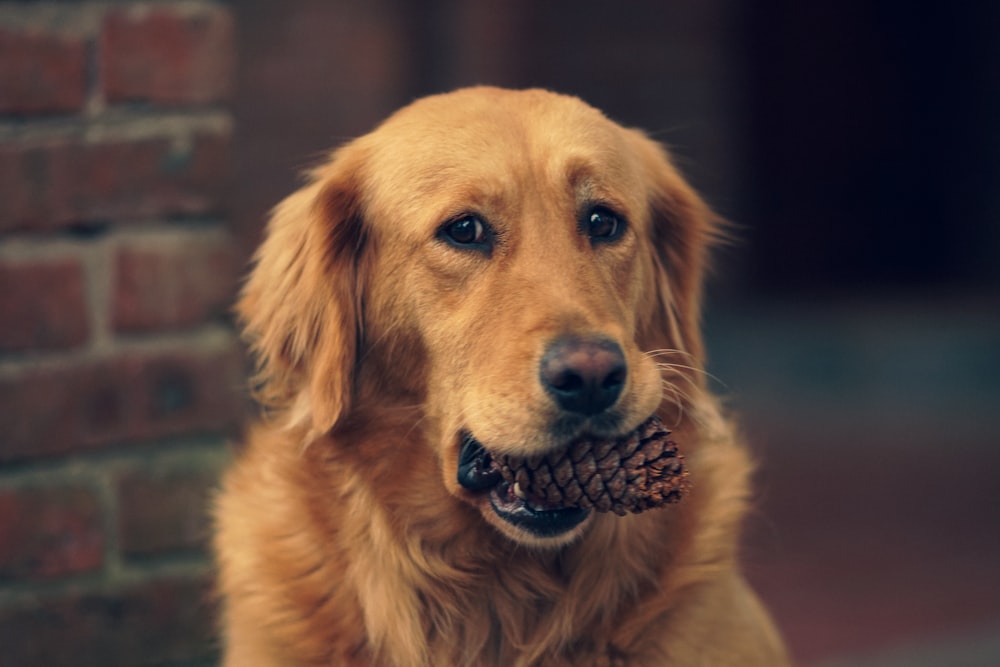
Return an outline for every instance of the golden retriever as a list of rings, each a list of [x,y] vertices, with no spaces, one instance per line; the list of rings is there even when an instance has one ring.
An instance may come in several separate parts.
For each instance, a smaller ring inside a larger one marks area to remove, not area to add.
[[[638,131],[623,128],[577,99],[544,91],[474,88],[421,99],[394,114],[372,133],[346,144],[276,209],[237,308],[259,365],[258,390],[269,411],[228,474],[216,506],[216,541],[227,666],[565,667],[698,665],[776,667],[788,663],[780,638],[737,567],[738,531],[748,500],[749,458],[705,386],[699,322],[700,288],[707,247],[717,234],[716,218],[672,166],[664,150]],[[489,470],[459,471],[460,452],[472,442],[484,453],[526,456],[555,450],[581,438],[619,438],[656,413],[685,453],[692,490],[677,504],[627,516],[543,506],[522,499]]]

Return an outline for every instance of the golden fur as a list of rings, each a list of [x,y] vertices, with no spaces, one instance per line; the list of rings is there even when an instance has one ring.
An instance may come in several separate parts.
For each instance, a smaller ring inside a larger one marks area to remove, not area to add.
[[[776,631],[736,567],[737,532],[747,504],[748,457],[704,385],[698,323],[701,274],[717,222],[673,167],[662,149],[639,132],[622,128],[576,99],[545,92],[475,88],[420,100],[398,112],[373,132],[342,147],[276,210],[237,309],[260,365],[259,390],[270,411],[227,476],[218,502],[215,544],[224,606],[225,664],[231,667],[286,665],[440,667],[739,665],[777,667],[787,662]],[[463,431],[497,451],[529,455],[563,443],[570,437],[551,428],[560,411],[538,382],[538,363],[547,343],[560,335],[597,333],[620,343],[629,372],[614,411],[617,427],[582,421],[575,432],[611,437],[634,429],[656,411],[686,453],[693,489],[679,504],[637,515],[594,514],[559,538],[537,538],[498,518],[484,497],[459,486],[455,475]],[[496,238],[486,252],[443,242],[442,226],[469,213],[489,222]],[[597,203],[615,210],[627,224],[621,237],[605,244],[580,231],[581,214]]]

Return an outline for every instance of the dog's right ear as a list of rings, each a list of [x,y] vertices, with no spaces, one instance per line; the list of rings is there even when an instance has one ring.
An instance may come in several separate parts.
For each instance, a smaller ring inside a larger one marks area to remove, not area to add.
[[[283,413],[291,426],[310,421],[315,432],[327,433],[350,409],[356,355],[358,348],[361,292],[359,266],[366,239],[360,200],[358,157],[349,145],[336,153],[332,161],[311,173],[311,183],[276,206],[236,309],[257,362],[256,395],[264,405]]]
[[[630,131],[627,136],[646,173],[650,229],[649,246],[652,250],[653,290],[655,297],[648,301],[656,307],[647,318],[640,338],[647,349],[676,349],[687,355],[686,364],[703,365],[704,355],[700,326],[702,285],[710,247],[725,237],[722,231],[723,222],[683,178],[673,164],[665,147],[636,131]]]

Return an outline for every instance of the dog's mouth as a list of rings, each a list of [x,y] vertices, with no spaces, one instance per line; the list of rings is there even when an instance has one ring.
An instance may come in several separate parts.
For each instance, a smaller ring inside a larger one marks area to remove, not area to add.
[[[581,437],[558,449],[526,457],[492,454],[469,433],[463,434],[457,474],[459,484],[472,493],[487,494],[493,511],[500,519],[537,537],[554,537],[566,533],[582,523],[591,512],[637,513],[678,502],[690,487],[683,456],[660,419],[654,414],[633,431],[615,438]]]
[[[472,493],[487,493],[493,512],[502,520],[537,537],[544,538],[558,537],[577,527],[589,516],[591,510],[578,507],[566,507],[551,503],[541,498],[530,497],[521,489],[518,483],[505,480],[498,463],[485,447],[470,434],[465,433],[461,449],[457,475],[459,484]]]

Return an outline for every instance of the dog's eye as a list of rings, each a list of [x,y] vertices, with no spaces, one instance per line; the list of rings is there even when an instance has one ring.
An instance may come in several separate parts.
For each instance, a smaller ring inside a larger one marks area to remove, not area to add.
[[[596,207],[589,212],[585,221],[585,231],[593,241],[613,241],[620,237],[625,228],[624,220],[617,214],[604,207]]]
[[[487,227],[481,219],[473,215],[467,215],[449,223],[442,229],[441,233],[445,240],[454,246],[465,247],[486,247],[489,241]]]

